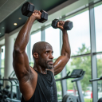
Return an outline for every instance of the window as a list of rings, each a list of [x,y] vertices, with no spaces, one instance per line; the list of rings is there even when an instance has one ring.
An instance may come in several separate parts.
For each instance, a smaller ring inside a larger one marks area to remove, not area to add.
[[[95,18],[96,32],[96,51],[99,51],[97,52],[102,51],[102,15],[101,11],[102,9],[102,5],[101,5],[99,6],[98,6],[94,8],[95,14]]]
[[[57,97],[59,101],[62,101],[62,90],[61,81],[56,81],[57,93]],[[55,78],[56,79],[60,79],[61,77],[61,73],[60,73],[56,75]]]
[[[5,46],[2,46],[1,49],[2,49],[1,56],[1,68],[0,66],[1,73],[1,77],[4,77],[4,73],[5,61]]]
[[[66,66],[67,68],[67,74],[69,71],[72,72],[74,68],[75,69],[83,69],[85,72],[84,78],[81,80],[80,81],[82,88],[82,93],[84,97],[85,102],[89,102],[90,101],[91,102],[92,100],[92,87],[90,82],[89,81],[91,78],[91,57],[89,56],[85,56],[83,57],[71,58],[69,62],[68,62]],[[65,92],[69,94],[76,95],[77,97],[78,94],[75,82],[71,83],[73,82],[70,81],[74,79],[67,79],[67,92]]]
[[[33,45],[37,42],[41,41],[41,31],[38,32],[31,35],[31,59],[30,64],[33,68],[33,61],[34,63],[32,53]]]
[[[98,55],[97,56],[97,71],[98,77],[99,79],[102,75],[102,54]],[[99,81],[98,82],[98,99],[102,97],[102,80],[101,80]]]
[[[68,31],[70,44],[71,50],[71,55],[78,55],[82,54],[89,53],[90,52],[90,38],[89,23],[89,11],[86,11],[82,13],[68,19],[65,20],[69,20],[73,22],[73,26],[72,30]],[[87,50],[86,48],[83,53],[83,51],[81,51],[79,52],[80,47],[83,47],[81,46],[88,48],[89,49],[88,53]]]
[[[53,48],[54,53],[53,54],[54,58],[58,58],[60,55],[60,36],[59,29],[55,29],[51,27],[50,27],[46,29],[45,30],[45,41],[51,44]]]

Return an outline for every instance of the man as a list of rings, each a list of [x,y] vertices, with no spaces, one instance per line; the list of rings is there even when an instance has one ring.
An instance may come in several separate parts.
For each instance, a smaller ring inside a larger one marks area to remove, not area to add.
[[[70,58],[70,48],[67,31],[63,29],[64,22],[62,21],[58,22],[57,26],[62,30],[63,34],[63,43],[62,48],[61,55],[53,64],[53,51],[52,47],[49,43],[45,42],[39,42],[34,45],[33,48],[32,52],[34,60],[34,66],[32,69],[29,65],[29,63],[27,55],[25,51],[26,46],[28,42],[30,34],[30,30],[32,25],[34,21],[40,19],[41,17],[41,12],[36,10],[35,10],[33,14],[29,17],[27,21],[23,27],[20,31],[18,35],[14,45],[13,60],[13,64],[15,72],[19,81],[20,90],[22,94],[22,102],[57,102],[57,93],[56,86],[54,78],[54,75],[56,75],[61,72],[66,64]]]

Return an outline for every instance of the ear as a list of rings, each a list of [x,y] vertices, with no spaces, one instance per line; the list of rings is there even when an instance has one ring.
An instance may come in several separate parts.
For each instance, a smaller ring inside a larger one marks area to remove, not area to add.
[[[33,57],[36,58],[38,58],[38,53],[34,52],[36,53],[33,53]]]

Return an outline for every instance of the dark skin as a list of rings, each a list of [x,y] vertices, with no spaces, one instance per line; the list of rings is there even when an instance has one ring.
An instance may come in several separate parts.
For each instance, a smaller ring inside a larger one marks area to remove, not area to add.
[[[53,64],[53,50],[51,45],[47,43],[43,44],[41,44],[41,46],[43,45],[43,48],[39,53],[35,51],[33,54],[34,60],[34,66],[32,69],[29,65],[29,63],[27,55],[25,51],[25,49],[29,40],[30,32],[32,26],[35,20],[37,20],[41,18],[41,14],[40,11],[35,10],[33,14],[29,17],[27,21],[20,31],[18,35],[14,45],[13,58],[13,64],[15,72],[19,81],[19,83],[20,89],[25,100],[26,101],[30,99],[34,93],[36,88],[37,83],[38,75],[36,71],[41,72],[39,73],[47,74],[47,70],[48,70],[52,71],[54,75],[56,75],[61,72],[66,64],[70,58],[70,47],[68,37],[67,31],[65,30],[64,30],[63,26],[65,22],[61,21],[57,23],[58,28],[62,30],[63,36],[63,43],[62,48],[61,55]]]

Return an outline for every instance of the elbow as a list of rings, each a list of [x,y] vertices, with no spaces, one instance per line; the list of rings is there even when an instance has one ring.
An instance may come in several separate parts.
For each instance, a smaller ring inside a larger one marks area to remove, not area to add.
[[[66,56],[69,60],[71,56],[71,50],[62,50],[61,55]]]
[[[70,59],[71,55],[71,49],[67,54],[68,59]]]
[[[70,52],[68,53],[63,54],[67,57],[68,61],[69,60],[71,56],[71,53]]]
[[[70,52],[65,54],[67,55],[66,56],[68,60],[71,58],[71,53]]]
[[[70,54],[67,54],[68,61],[70,58]]]

